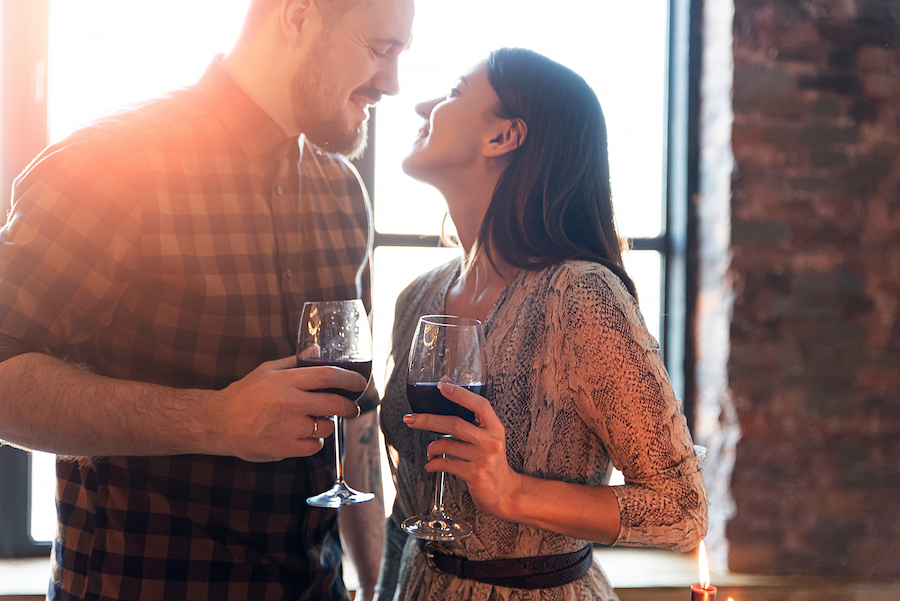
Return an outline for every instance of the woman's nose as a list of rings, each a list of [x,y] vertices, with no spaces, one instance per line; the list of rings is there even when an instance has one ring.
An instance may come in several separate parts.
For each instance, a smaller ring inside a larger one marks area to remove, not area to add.
[[[430,100],[419,103],[415,106],[416,113],[424,119],[429,119],[433,108],[442,100],[439,98],[436,99]]]

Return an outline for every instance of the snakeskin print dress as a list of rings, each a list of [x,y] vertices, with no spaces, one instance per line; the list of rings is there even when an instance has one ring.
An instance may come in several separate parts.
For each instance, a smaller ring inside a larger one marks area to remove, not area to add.
[[[508,285],[485,320],[489,379],[484,393],[505,427],[508,463],[515,471],[537,477],[588,485],[608,484],[613,465],[624,473],[625,485],[613,487],[621,514],[621,528],[615,545],[690,550],[704,537],[708,520],[706,490],[679,401],[675,398],[656,343],[646,328],[637,303],[614,273],[594,262],[567,261],[540,271],[520,271]],[[536,591],[494,586],[439,573],[428,567],[417,540],[401,531],[398,525],[408,516],[425,513],[430,506],[435,476],[425,471],[426,448],[435,435],[406,427],[401,417],[410,411],[405,389],[409,348],[419,316],[444,313],[446,292],[458,273],[458,262],[451,262],[418,278],[398,297],[392,341],[393,370],[386,387],[380,418],[398,494],[390,521],[379,586],[382,598],[403,601],[463,600],[494,601],[618,599],[596,561],[586,577],[566,585]],[[475,528],[473,536],[445,546],[446,551],[478,560],[560,554],[582,549],[588,541],[501,519],[476,509],[463,480],[447,475],[444,506],[451,515],[461,516]]]

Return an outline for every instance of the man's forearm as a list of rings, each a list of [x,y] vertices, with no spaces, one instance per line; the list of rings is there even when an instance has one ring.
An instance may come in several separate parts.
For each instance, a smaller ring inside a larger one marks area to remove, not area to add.
[[[27,448],[79,456],[202,454],[232,456],[255,462],[279,461],[288,457],[310,456],[322,448],[322,439],[334,433],[330,420],[315,420],[315,416],[336,415],[352,419],[358,415],[358,405],[339,394],[316,392],[330,387],[360,392],[366,384],[360,373],[326,366],[297,368],[294,355],[263,363],[251,372],[220,390],[179,389],[98,376],[37,352],[15,356],[0,363],[0,439]],[[317,437],[307,438],[316,427]]]
[[[199,452],[208,445],[201,411],[210,391],[174,389],[145,383],[114,379],[96,375],[41,353],[26,353],[0,362],[0,440],[26,448],[73,456],[164,455]]]

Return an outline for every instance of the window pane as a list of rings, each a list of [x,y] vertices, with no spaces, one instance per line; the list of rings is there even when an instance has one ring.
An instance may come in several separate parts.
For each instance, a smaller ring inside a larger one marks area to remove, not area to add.
[[[653,251],[632,251],[624,252],[623,258],[626,270],[634,282],[638,293],[640,307],[646,323],[648,331],[659,341],[660,337],[661,311],[661,272],[662,258],[659,252]]]
[[[195,82],[216,54],[227,51],[238,34],[249,0],[155,0],[152,4],[142,0],[50,0],[49,70],[49,120],[51,141],[58,141],[80,125],[102,113],[121,105],[155,96],[174,88]]]
[[[609,0],[558,0],[550,11],[543,0],[458,0],[454,2],[417,2],[413,47],[401,57],[400,96],[383,99],[378,108],[378,133],[376,144],[376,228],[381,232],[427,234],[438,234],[445,207],[442,198],[430,187],[411,180],[402,173],[399,163],[409,151],[422,119],[413,112],[417,102],[445,95],[457,78],[492,50],[504,46],[529,47],[571,67],[586,78],[599,97],[607,121],[613,194],[620,234],[629,237],[655,237],[661,232],[667,26],[667,0],[624,2]]]
[[[56,455],[40,452],[31,452],[31,515],[30,533],[35,542],[48,542],[54,539],[56,531],[56,519],[55,496],[56,485],[55,470]]]
[[[373,336],[374,340],[373,377],[379,391],[383,391],[390,367],[386,364],[390,348],[396,296],[419,275],[460,255],[458,250],[449,248],[395,247],[379,246],[375,251],[373,274],[373,309],[374,313]]]

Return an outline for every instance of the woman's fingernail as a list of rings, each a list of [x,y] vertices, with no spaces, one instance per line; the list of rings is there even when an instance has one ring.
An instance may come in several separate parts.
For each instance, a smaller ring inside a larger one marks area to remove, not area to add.
[[[410,425],[414,424],[416,420],[416,416],[413,414],[408,414],[404,415],[402,419],[403,419],[404,423]]]

